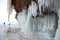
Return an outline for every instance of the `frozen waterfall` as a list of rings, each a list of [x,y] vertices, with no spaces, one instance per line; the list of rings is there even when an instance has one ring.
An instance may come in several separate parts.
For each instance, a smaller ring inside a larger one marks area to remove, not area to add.
[[[27,15],[25,10],[23,10],[20,14],[19,12],[18,18],[18,22],[22,32],[27,36],[25,37],[29,37],[32,36],[30,37],[35,36],[39,37],[39,39],[44,40],[42,39],[49,40],[54,40],[56,30],[58,26],[57,22],[58,24],[58,19],[56,14],[54,13],[51,15],[49,15],[49,14],[44,17],[37,17],[36,19],[37,12],[37,8],[38,10],[36,3],[33,1],[29,7],[28,9],[28,13]],[[32,17],[33,15],[34,17],[35,18]]]

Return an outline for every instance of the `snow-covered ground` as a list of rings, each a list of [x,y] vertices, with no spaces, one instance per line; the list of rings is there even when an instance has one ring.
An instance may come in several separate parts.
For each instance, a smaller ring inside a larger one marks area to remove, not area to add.
[[[8,25],[8,23],[5,24],[5,25],[2,23],[0,23],[0,40],[20,40],[19,39],[20,34],[18,32],[20,31],[17,25],[18,24],[14,24]],[[9,33],[5,33],[9,30],[10,31],[12,31],[12,34]],[[10,36],[8,35],[10,34]],[[17,26],[17,27],[16,28],[16,26]],[[14,34],[14,32],[15,32],[15,33]],[[12,38],[13,38],[14,39],[12,39]]]

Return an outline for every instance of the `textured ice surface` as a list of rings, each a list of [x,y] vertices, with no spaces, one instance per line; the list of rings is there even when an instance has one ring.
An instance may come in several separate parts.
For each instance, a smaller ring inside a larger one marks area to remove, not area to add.
[[[35,13],[36,11],[35,11],[36,9],[34,10],[34,8],[37,6],[34,7],[34,6],[32,6],[34,3],[31,6],[30,5],[28,10],[28,14],[27,15],[25,14],[26,13],[25,10],[20,13],[19,13],[19,15],[18,15],[18,23],[19,23],[21,30],[24,33],[24,35],[26,35],[25,37],[27,38],[27,37],[30,37],[33,38],[34,37],[34,39],[33,40],[36,39],[36,40],[39,40],[40,39],[40,40],[53,40],[55,36],[56,27],[57,27],[56,22],[59,19],[56,19],[56,15],[55,14],[50,15],[49,14],[44,17],[38,17],[37,18],[35,17],[35,18],[32,17],[33,16],[33,14],[37,14]],[[32,8],[33,7],[33,9]],[[30,40],[28,39],[28,40]],[[33,10],[33,11],[32,10]],[[23,40],[23,39],[22,39]],[[26,39],[27,40],[27,39]]]

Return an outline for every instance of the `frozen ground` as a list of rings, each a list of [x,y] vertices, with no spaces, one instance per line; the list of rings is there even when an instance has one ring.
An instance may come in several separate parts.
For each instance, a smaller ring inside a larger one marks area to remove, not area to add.
[[[18,36],[19,34],[11,34],[11,36],[10,36],[11,38],[8,37],[8,35],[6,35],[6,31],[8,31],[9,28],[11,28],[12,26],[13,30],[10,31],[12,31],[19,28],[18,27],[17,28],[15,28],[16,27],[16,24],[11,24],[10,26],[8,24],[5,24],[5,25],[3,23],[0,23],[0,40],[11,40],[12,37],[16,39],[12,39],[12,40],[18,40],[19,37]],[[13,35],[15,35],[14,37]],[[15,28],[15,29],[14,28]],[[17,31],[17,30],[16,30]],[[7,36],[7,37],[6,37]],[[18,37],[18,38],[17,37]],[[6,38],[7,38],[7,39]]]
[[[29,37],[26,37],[26,35],[24,35],[21,31],[19,27],[15,27],[17,26],[13,24],[11,26],[2,24],[0,24],[0,40],[49,40],[45,38],[44,39],[42,35],[42,37],[38,36],[34,35],[36,36]]]
[[[26,37],[20,30],[20,28],[19,28],[12,24],[11,26],[15,26],[16,27],[6,27],[9,25],[6,25],[0,24],[0,40],[40,40],[40,39],[41,38],[36,36],[30,37]],[[41,39],[42,40],[44,40],[44,38]]]

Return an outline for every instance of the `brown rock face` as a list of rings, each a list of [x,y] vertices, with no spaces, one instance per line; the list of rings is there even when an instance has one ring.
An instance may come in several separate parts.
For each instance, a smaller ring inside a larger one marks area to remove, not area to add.
[[[21,10],[27,8],[27,4],[28,6],[31,2],[31,0],[12,0],[12,5],[14,5],[14,8],[18,14],[20,11],[23,11]]]
[[[28,9],[29,4],[31,4],[31,0],[12,0],[12,5],[13,5],[16,12],[17,12],[16,16],[17,18],[18,13],[22,11],[24,9]]]

